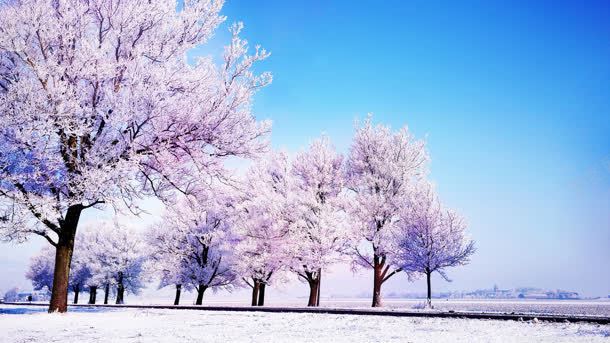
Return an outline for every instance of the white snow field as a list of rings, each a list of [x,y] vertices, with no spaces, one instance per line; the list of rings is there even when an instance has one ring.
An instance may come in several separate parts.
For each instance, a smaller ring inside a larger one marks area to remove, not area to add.
[[[594,316],[605,316],[610,317],[610,301],[602,300],[554,300],[550,299],[546,300],[494,299],[432,299],[435,310],[449,311],[501,313],[538,314],[571,315]],[[384,308],[388,308],[400,310],[411,310],[417,308],[425,302],[421,299],[389,299],[384,302]],[[323,302],[323,306],[347,308],[360,307],[366,308],[370,307],[370,300],[366,299],[340,299],[338,300],[330,299]]]
[[[215,312],[188,310],[102,309],[80,309],[64,314],[44,314],[44,308],[6,306],[0,306],[0,343],[49,342],[265,342],[494,342],[610,342],[610,326],[584,323],[555,323],[429,318],[417,318],[315,314],[297,314],[238,312]]]

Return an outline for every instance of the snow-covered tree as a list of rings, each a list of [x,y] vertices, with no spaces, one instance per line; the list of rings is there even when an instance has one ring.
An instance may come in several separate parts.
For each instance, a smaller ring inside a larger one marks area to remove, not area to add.
[[[13,287],[6,292],[5,293],[3,297],[3,301],[8,302],[15,302],[19,301],[19,290],[17,287]]]
[[[450,281],[445,271],[446,268],[463,265],[468,263],[471,255],[475,252],[474,243],[465,236],[466,224],[462,217],[455,212],[442,206],[431,185],[423,181],[411,195],[406,198],[401,207],[397,233],[398,249],[394,252],[395,259],[399,261],[399,266],[408,273],[421,273],[426,275],[427,283],[427,306],[431,306],[431,273],[438,272],[445,280]]]
[[[161,223],[156,224],[148,235],[149,244],[153,247],[152,258],[155,269],[161,277],[161,287],[171,284],[176,285],[176,295],[175,304],[179,304],[179,293],[182,288],[189,289],[195,289],[197,293],[196,305],[201,305],[204,293],[208,289],[231,289],[236,281],[237,277],[231,265],[232,257],[232,248],[236,241],[234,230],[234,214],[235,208],[233,200],[228,189],[216,189],[203,193],[199,193],[197,197],[187,197],[167,211]]]
[[[425,175],[428,157],[425,148],[425,142],[415,139],[406,127],[397,132],[392,132],[389,127],[381,125],[373,126],[370,116],[362,126],[357,128],[346,163],[345,174],[346,186],[351,192],[347,207],[351,221],[354,238],[366,241],[366,246],[354,245],[352,253],[354,265],[373,269],[374,281],[372,307],[381,306],[381,287],[384,282],[400,271],[400,267],[390,257],[390,253],[396,248],[395,231],[399,213],[399,201],[412,190],[414,181]]]
[[[75,248],[70,268],[69,283],[69,287],[74,294],[74,299],[73,303],[77,305],[80,292],[86,288],[88,280],[91,278],[91,272],[87,256],[85,256],[86,252],[83,248],[79,241],[75,244]]]
[[[53,285],[53,274],[55,263],[55,253],[51,247],[44,247],[38,254],[31,258],[30,265],[25,277],[32,281],[33,290],[45,290],[51,293]],[[74,294],[73,303],[77,305],[80,293],[85,287],[87,282],[91,276],[89,267],[83,251],[79,243],[75,250],[70,273],[69,284],[69,288]]]
[[[327,136],[311,142],[308,150],[297,155],[292,164],[292,172],[294,180],[295,207],[293,209],[298,215],[296,223],[290,231],[288,242],[289,254],[291,261],[290,268],[303,280],[308,283],[310,290],[308,306],[318,306],[320,293],[322,271],[340,260],[342,254],[350,245],[349,236],[345,215],[343,211],[343,193],[342,156],[335,151]]]
[[[98,224],[93,227],[86,226],[80,233],[78,242],[82,245],[90,270],[91,276],[86,282],[89,289],[90,295],[89,303],[95,304],[97,297],[97,292],[100,288],[104,290],[104,298],[103,303],[108,305],[110,296],[113,290],[110,286],[115,286],[115,277],[113,271],[105,266],[103,259],[107,256],[100,251],[102,248],[98,247],[99,235],[93,230],[97,230]],[[107,231],[106,226],[111,226],[115,225],[107,222],[101,222],[102,229]]]
[[[136,0],[124,1],[102,0],[20,0],[0,2],[0,229],[4,239],[23,240],[30,234],[40,235],[56,248],[56,265],[49,311],[66,311],[69,271],[76,231],[81,213],[85,209],[105,205],[134,207],[141,196],[154,195],[167,199],[169,191],[176,189],[187,193],[198,187],[200,180],[223,175],[223,161],[233,156],[250,157],[264,150],[267,144],[262,138],[269,130],[269,123],[256,121],[249,108],[254,91],[271,82],[270,74],[255,75],[251,69],[252,65],[268,56],[266,51],[257,47],[254,53],[248,54],[248,43],[239,37],[241,23],[231,27],[232,39],[225,49],[222,63],[217,66],[211,58],[188,59],[187,52],[206,43],[225,18],[219,14],[223,0]]]
[[[173,238],[173,228],[168,227],[163,223],[152,226],[146,235],[146,239],[149,247],[147,262],[145,266],[146,271],[151,277],[155,277],[159,279],[159,289],[169,286],[175,286],[175,292],[174,305],[179,305],[183,284],[181,269],[182,259],[178,251],[180,250]]]
[[[235,268],[246,284],[252,288],[252,306],[260,306],[264,305],[266,287],[276,282],[284,282],[283,272],[290,263],[290,259],[287,253],[287,245],[288,233],[296,220],[292,197],[292,176],[287,156],[283,153],[270,153],[251,167],[246,174],[243,189],[240,216],[240,221],[238,226],[239,242],[235,248]]]
[[[86,254],[91,272],[92,284],[105,285],[107,298],[110,286],[116,286],[116,304],[123,304],[125,292],[138,295],[147,280],[143,267],[146,258],[143,238],[136,230],[130,227],[121,227],[117,222],[113,223],[102,221],[86,228],[84,233],[90,236],[84,239],[86,243]]]
[[[31,282],[34,290],[41,290],[51,292],[53,285],[53,277],[55,253],[51,247],[44,247],[39,253],[30,259],[30,264],[25,275]]]

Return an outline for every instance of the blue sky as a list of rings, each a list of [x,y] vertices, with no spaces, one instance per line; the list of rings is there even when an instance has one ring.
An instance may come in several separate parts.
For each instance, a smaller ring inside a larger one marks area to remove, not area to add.
[[[523,286],[571,289],[587,295],[610,295],[610,86],[610,3],[602,1],[296,1],[261,1],[229,0],[223,12],[229,18],[205,51],[217,54],[227,39],[226,26],[233,21],[245,22],[244,36],[253,44],[260,44],[273,53],[258,69],[272,71],[274,83],[256,95],[254,107],[257,117],[273,119],[272,146],[296,152],[322,133],[328,134],[340,151],[347,153],[355,120],[372,112],[374,120],[397,128],[406,125],[419,137],[427,139],[432,161],[430,174],[446,204],[469,218],[471,236],[477,241],[478,250],[470,265],[448,271],[454,281],[450,284],[435,278],[435,290],[456,290],[490,287],[495,283],[504,288]],[[43,243],[35,240],[25,246],[2,245],[0,268],[21,279],[28,257]],[[344,287],[347,294],[370,290],[370,271],[353,276],[347,267],[338,266],[334,274],[326,279],[328,289]],[[386,291],[424,291],[423,282],[408,283],[402,276],[383,286]],[[305,289],[297,284],[295,294]]]

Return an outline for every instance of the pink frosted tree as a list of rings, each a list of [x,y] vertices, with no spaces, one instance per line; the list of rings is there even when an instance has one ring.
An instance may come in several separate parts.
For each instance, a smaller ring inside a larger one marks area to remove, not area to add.
[[[269,74],[254,75],[251,66],[269,55],[266,51],[257,47],[253,54],[248,54],[248,43],[239,37],[241,23],[231,27],[232,37],[224,51],[223,62],[216,66],[211,58],[199,58],[190,64],[187,55],[192,49],[205,44],[225,18],[219,14],[223,0],[159,1],[136,0],[124,1],[98,0],[21,0],[0,2],[0,231],[5,239],[24,241],[30,234],[40,235],[56,248],[54,279],[49,311],[66,312],[69,272],[77,227],[83,210],[93,207],[126,205],[133,211],[137,211],[137,200],[152,195],[167,200],[173,190],[188,193],[199,187],[200,181],[223,176],[223,161],[233,156],[252,157],[266,148],[264,137],[269,130],[269,123],[256,121],[250,110],[252,93],[272,80]]]
[[[366,245],[355,244],[351,252],[354,266],[372,269],[374,274],[372,307],[381,306],[381,285],[401,270],[397,262],[391,259],[391,254],[396,248],[395,232],[399,214],[400,199],[411,192],[415,181],[425,176],[428,158],[423,141],[417,140],[411,135],[406,127],[397,132],[392,132],[389,127],[380,125],[374,127],[369,116],[362,126],[357,128],[346,163],[345,172],[346,187],[351,191],[348,207],[354,237],[366,243]]]
[[[246,284],[252,288],[251,306],[264,306],[266,286],[285,281],[284,273],[290,262],[288,251],[288,234],[295,221],[295,212],[293,206],[292,180],[288,158],[284,153],[271,153],[261,159],[249,169],[245,176],[240,203],[240,216],[238,228],[239,242],[235,248],[235,254],[240,257],[235,259],[235,265],[238,274]]]
[[[165,220],[152,226],[147,233],[145,237],[150,248],[148,252],[148,259],[145,265],[146,272],[150,275],[159,279],[159,289],[169,286],[175,286],[175,292],[174,305],[179,305],[184,281],[181,272],[182,258],[179,253],[180,245],[173,243],[178,240],[173,238],[173,228],[166,225]]]
[[[431,298],[431,273],[438,272],[446,281],[450,281],[445,271],[446,268],[468,264],[471,255],[475,252],[474,243],[465,236],[466,223],[455,211],[443,208],[431,185],[427,182],[423,182],[403,203],[400,209],[400,219],[397,232],[398,249],[394,253],[400,267],[408,273],[418,273],[426,275],[427,285],[427,306],[432,307]]]
[[[146,247],[141,233],[131,227],[122,227],[115,221],[114,223],[101,221],[86,228],[82,254],[86,259],[94,283],[117,287],[115,304],[123,304],[126,292],[138,295],[148,279],[143,267],[146,260],[145,251]],[[110,289],[106,289],[106,298]]]
[[[310,290],[308,306],[319,306],[320,296],[321,276],[324,269],[341,260],[342,253],[347,250],[350,244],[345,215],[343,211],[343,157],[335,151],[327,136],[311,142],[308,150],[297,155],[292,164],[292,172],[294,180],[293,191],[295,195],[294,208],[297,218],[295,225],[291,226],[288,243],[291,260],[290,268],[303,280],[308,283]]]
[[[147,236],[153,250],[151,257],[154,269],[161,278],[160,287],[175,285],[176,289],[175,305],[179,304],[181,289],[195,289],[197,293],[196,305],[201,305],[205,290],[232,289],[237,280],[232,263],[232,249],[236,241],[234,230],[234,204],[228,189],[217,189],[194,197],[187,197],[167,211],[162,221],[153,227]]]

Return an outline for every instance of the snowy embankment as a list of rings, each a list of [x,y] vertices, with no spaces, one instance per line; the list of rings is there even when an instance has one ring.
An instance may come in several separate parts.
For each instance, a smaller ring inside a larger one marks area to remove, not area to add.
[[[126,309],[75,310],[66,314],[45,314],[44,309],[31,307],[0,307],[6,314],[0,314],[0,342],[46,342],[50,341],[73,342],[244,342],[309,342],[313,341],[328,342],[542,342],[607,342],[610,335],[610,326],[580,323],[555,323],[454,319],[430,318],[397,318],[393,317],[273,313],[248,313]]]

